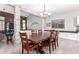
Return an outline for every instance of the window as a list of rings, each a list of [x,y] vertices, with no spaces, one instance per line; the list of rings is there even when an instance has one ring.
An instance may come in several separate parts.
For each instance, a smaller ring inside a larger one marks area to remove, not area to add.
[[[56,20],[52,20],[52,28],[64,28],[64,19],[58,19]]]
[[[27,30],[27,17],[25,17],[21,16],[20,25],[21,26],[20,29],[23,30]]]

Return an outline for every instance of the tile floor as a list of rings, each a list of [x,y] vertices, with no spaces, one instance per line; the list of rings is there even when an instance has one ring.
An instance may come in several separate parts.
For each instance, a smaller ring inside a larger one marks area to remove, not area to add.
[[[77,41],[70,40],[66,39],[59,39],[59,47],[57,47],[57,49],[53,51],[52,50],[52,54],[78,54],[79,52],[79,42]],[[8,44],[8,45],[3,41],[1,42],[0,43],[0,54],[21,54],[21,44],[14,44],[16,45]],[[46,54],[50,54],[49,53],[48,47],[44,47],[43,50],[44,50]],[[33,51],[29,53],[33,54],[37,54],[36,53],[35,51]],[[25,53],[26,55],[26,50]]]

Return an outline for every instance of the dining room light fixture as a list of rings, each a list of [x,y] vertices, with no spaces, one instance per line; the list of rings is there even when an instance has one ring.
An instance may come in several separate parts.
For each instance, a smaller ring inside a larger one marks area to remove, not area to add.
[[[41,16],[45,18],[46,18],[51,15],[50,13],[46,11],[46,5],[44,3],[44,8],[43,12],[40,13]]]

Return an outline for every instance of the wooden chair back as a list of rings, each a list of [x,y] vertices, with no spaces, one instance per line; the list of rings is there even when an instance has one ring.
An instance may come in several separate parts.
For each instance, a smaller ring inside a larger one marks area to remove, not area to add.
[[[22,47],[27,50],[29,49],[29,42],[28,38],[27,33],[20,33],[21,43],[22,41]]]
[[[56,44],[58,47],[58,31],[53,30],[53,31],[50,32],[49,45],[49,53],[51,53],[51,45],[53,49],[54,51],[54,46],[56,50]]]

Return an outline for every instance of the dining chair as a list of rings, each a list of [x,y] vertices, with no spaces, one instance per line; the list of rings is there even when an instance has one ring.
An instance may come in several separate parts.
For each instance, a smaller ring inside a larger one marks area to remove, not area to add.
[[[49,52],[51,55],[51,46],[53,50],[56,49],[57,45],[58,47],[58,32],[54,30],[50,33],[49,42]]]
[[[38,30],[38,35],[42,35],[42,30]]]
[[[38,44],[33,41],[29,39],[28,38],[28,34],[26,33],[21,33],[20,31],[20,36],[22,44],[22,53],[24,53],[24,49],[27,50],[27,54],[30,54],[28,53],[34,49],[36,49],[37,54],[38,52]]]
[[[56,31],[56,44],[58,47],[58,37],[59,33],[60,32]]]
[[[32,31],[32,34],[34,34],[38,33],[38,30],[36,29],[32,29],[31,33]]]

